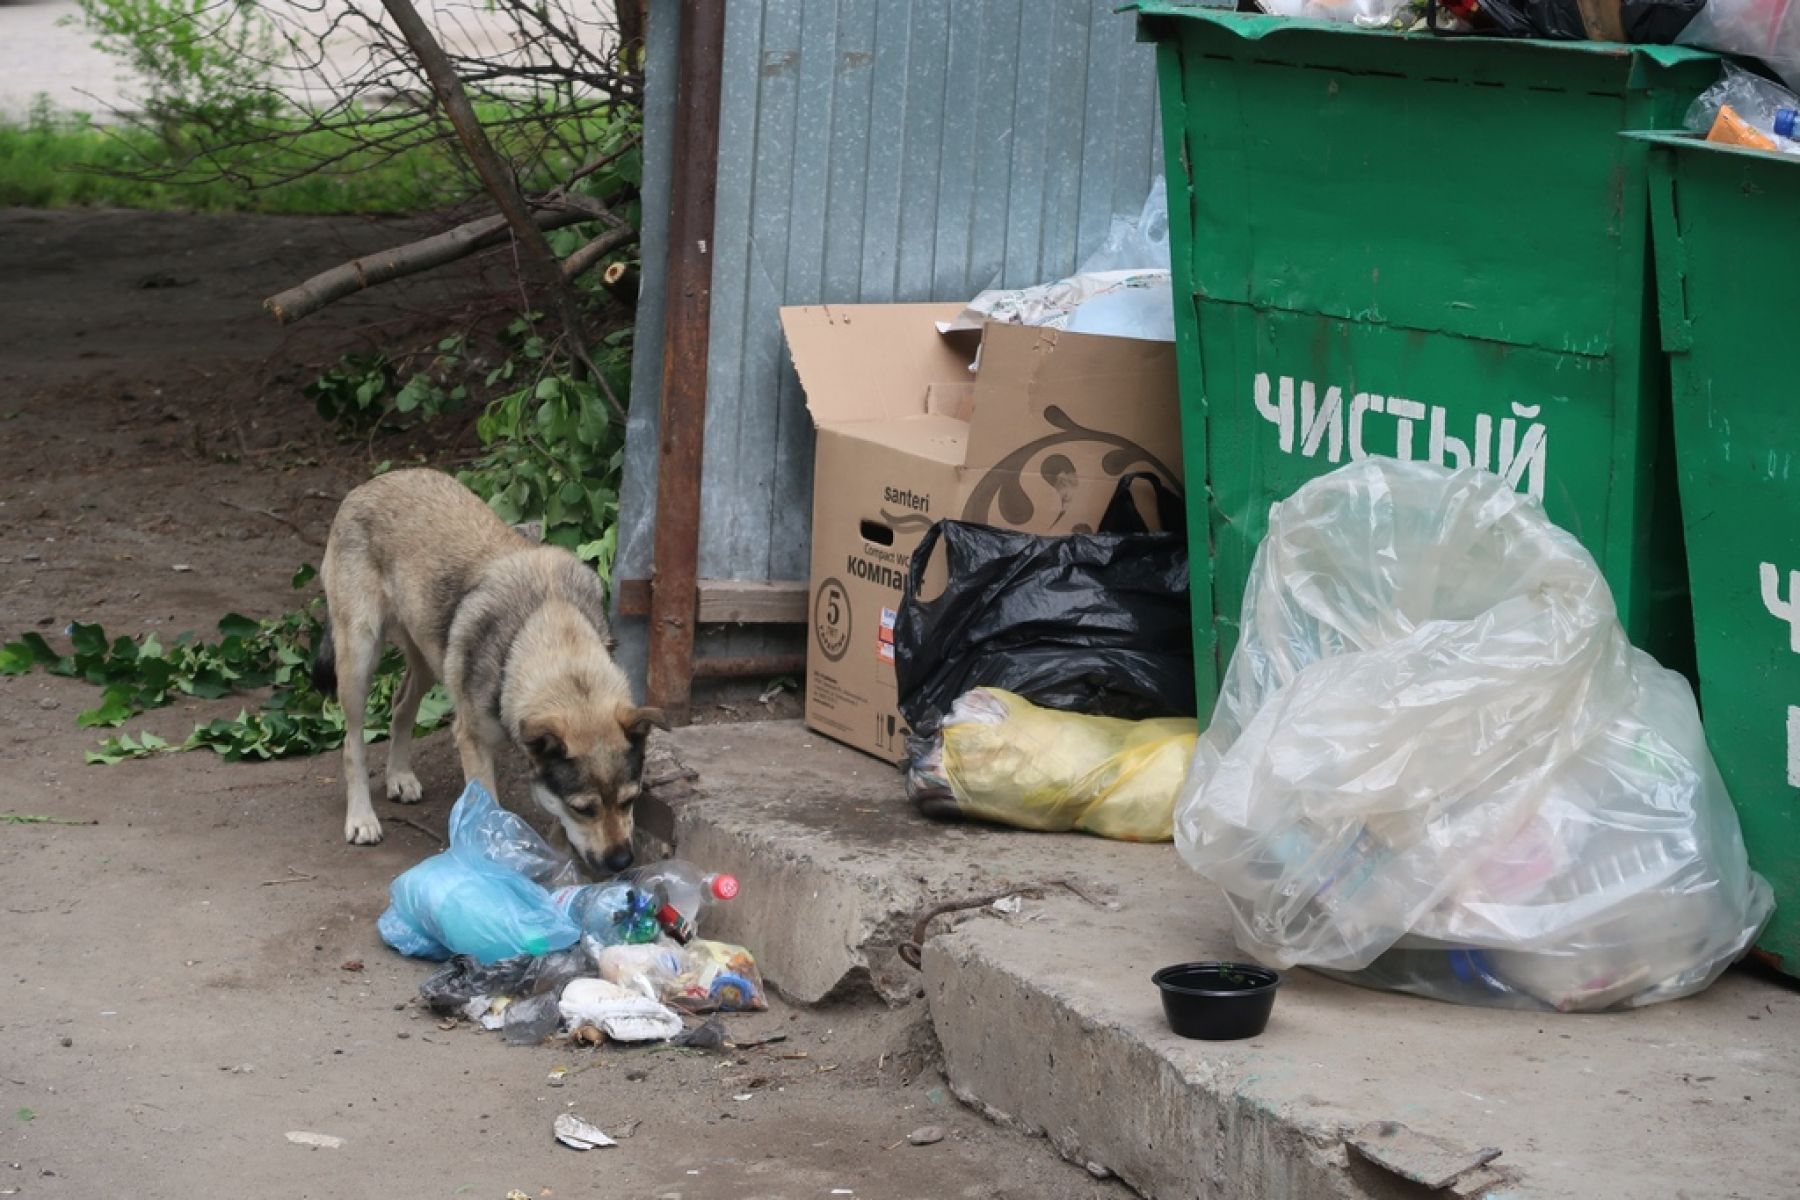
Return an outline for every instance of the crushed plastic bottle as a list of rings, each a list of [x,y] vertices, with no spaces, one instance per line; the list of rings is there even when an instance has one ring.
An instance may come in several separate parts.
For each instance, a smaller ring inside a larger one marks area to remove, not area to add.
[[[702,913],[714,904],[732,900],[738,895],[739,883],[733,875],[722,873],[710,873],[687,861],[671,859],[622,872],[618,879],[656,897],[659,901],[658,914],[670,936],[683,943],[693,939]]]
[[[646,943],[654,940],[665,928],[659,918],[661,903],[655,894],[622,879],[616,879],[603,883],[561,888],[550,895],[558,911],[579,928],[582,945],[592,951],[612,945]]]

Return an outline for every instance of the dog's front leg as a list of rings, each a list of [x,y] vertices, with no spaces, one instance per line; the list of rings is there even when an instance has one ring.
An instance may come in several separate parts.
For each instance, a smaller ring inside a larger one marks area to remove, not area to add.
[[[382,841],[383,831],[371,801],[365,754],[364,725],[368,690],[381,647],[379,631],[362,630],[339,638],[340,647],[337,664],[339,695],[345,717],[345,737],[343,749],[343,766],[347,797],[345,840],[352,844],[374,844]]]
[[[454,734],[462,765],[465,783],[479,780],[490,795],[498,799],[494,750],[492,745],[499,739],[491,737],[492,730],[485,728],[485,721],[458,710],[454,722]]]

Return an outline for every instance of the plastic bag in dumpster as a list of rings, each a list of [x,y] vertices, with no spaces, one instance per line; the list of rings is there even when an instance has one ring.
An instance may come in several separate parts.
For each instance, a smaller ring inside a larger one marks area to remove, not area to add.
[[[1151,474],[1123,476],[1097,533],[1045,536],[945,520],[928,531],[914,552],[894,630],[898,706],[917,735],[930,736],[958,697],[980,685],[1003,687],[1050,709],[1135,719],[1195,714],[1187,540],[1181,499]],[[1162,532],[1149,532],[1130,491],[1136,480],[1148,480],[1155,489]],[[941,596],[921,598],[925,573],[941,542],[949,582]]]
[[[1800,98],[1782,86],[1726,62],[1721,79],[1700,95],[1691,105],[1683,121],[1686,128],[1713,141],[1723,141],[1791,154],[1800,153]],[[1740,129],[1747,123],[1749,131]]]
[[[1358,981],[1484,1004],[1582,1011],[1642,1005],[1699,991],[1748,948],[1772,910],[1769,886],[1749,870],[1735,814],[1706,746],[1688,683],[1628,644],[1593,558],[1531,502],[1488,473],[1369,458],[1309,483],[1274,509],[1245,593],[1239,644],[1176,809],[1176,843],[1185,860],[1228,893],[1240,945],[1266,962],[1366,973]]]
[[[1707,0],[1702,10],[1683,30],[1678,40],[1681,44],[1761,59],[1791,88],[1800,90],[1800,4],[1793,0]]]
[[[1174,801],[1193,752],[1198,726],[1192,718],[1130,721],[1043,709],[1001,688],[978,688],[960,697],[936,736],[913,740],[907,779],[908,794],[930,815],[954,815],[1047,832],[1076,830],[1125,841],[1166,841],[1172,838]]]
[[[479,782],[470,781],[450,816],[451,849],[426,859],[395,878],[390,889],[391,904],[378,921],[378,930],[390,946],[408,956],[442,960],[463,953],[486,965],[517,955],[541,955],[573,945],[581,932],[543,887],[515,869],[517,838],[496,833],[512,827],[482,819],[485,810],[499,808]],[[498,851],[500,862],[486,855]]]

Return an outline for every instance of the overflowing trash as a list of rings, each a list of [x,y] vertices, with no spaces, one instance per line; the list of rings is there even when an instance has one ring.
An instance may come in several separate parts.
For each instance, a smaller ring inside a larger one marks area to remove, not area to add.
[[[1080,831],[1125,841],[1169,841],[1173,836],[1173,805],[1194,750],[1198,724],[1192,717],[1131,721],[1044,709],[1000,688],[974,688],[959,699],[934,736],[916,740],[907,775],[908,796],[929,815],[966,817],[1040,831]]]
[[[478,782],[470,782],[450,813],[449,848],[397,876],[378,930],[391,947],[404,954],[445,963],[420,985],[420,997],[434,1014],[500,1031],[509,1044],[530,1045],[562,1031],[584,1041],[662,1041],[683,1033],[683,1014],[766,1010],[765,986],[749,949],[696,936],[707,910],[738,895],[738,880],[677,859],[647,864],[600,883],[584,883],[573,860],[551,848],[525,821],[501,808]]]
[[[1274,509],[1244,597],[1240,641],[1176,809],[1176,845],[1188,863],[1227,893],[1239,945],[1270,965],[1327,968],[1362,983],[1480,1005],[1577,1011],[1635,1007],[1700,991],[1751,945],[1772,911],[1769,885],[1749,868],[1736,816],[1706,744],[1688,682],[1627,643],[1608,588],[1590,555],[1532,501],[1489,473],[1370,457],[1308,483]]]
[[[1684,124],[1690,131],[1704,135],[1708,141],[1800,155],[1800,98],[1783,86],[1727,63],[1721,80],[1699,96],[1687,112]]]

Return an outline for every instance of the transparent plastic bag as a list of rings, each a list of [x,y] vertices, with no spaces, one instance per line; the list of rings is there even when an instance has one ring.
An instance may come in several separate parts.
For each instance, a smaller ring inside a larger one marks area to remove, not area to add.
[[[719,1011],[764,1011],[767,1005],[763,982],[751,953],[739,945],[697,939],[684,946],[668,941],[639,945],[623,945],[604,948],[596,961],[602,980],[652,992],[664,1003],[684,1011],[697,1014]]]
[[[1044,709],[1000,688],[977,688],[960,697],[934,737],[920,740],[906,778],[914,802],[950,797],[958,815],[1039,831],[1077,830],[1126,841],[1168,841],[1172,836],[1173,806],[1197,737],[1197,724],[1191,717],[1132,721]]]
[[[526,821],[499,805],[495,798],[478,784],[470,784],[453,809],[449,824],[449,841],[453,847],[519,873],[547,888],[554,889],[583,882],[585,878],[572,856],[553,849]]]
[[[1240,946],[1266,962],[1363,973],[1358,980],[1461,1001],[1581,1011],[1640,1005],[1698,991],[1748,948],[1771,912],[1770,889],[1748,866],[1735,813],[1710,757],[1687,682],[1628,644],[1593,558],[1531,502],[1488,473],[1370,458],[1313,481],[1275,508],[1246,589],[1239,640],[1210,727],[1201,738],[1176,811],[1176,843],[1185,860],[1228,893]]]
[[[1800,89],[1800,0],[1709,0],[1677,38],[1679,44],[1761,59],[1791,88]]]
[[[1785,153],[1800,154],[1800,141],[1794,140],[1796,114],[1800,114],[1800,97],[1778,84],[1726,62],[1721,79],[1695,99],[1685,116],[1684,126],[1691,131],[1703,135],[1710,133],[1722,109],[1728,107],[1774,143],[1775,147]]]
[[[1165,178],[1158,172],[1148,192],[1144,206],[1136,218],[1113,216],[1105,241],[1077,267],[1077,275],[1116,271],[1135,272],[1149,270],[1168,272],[1172,264],[1169,237],[1169,216]]]

